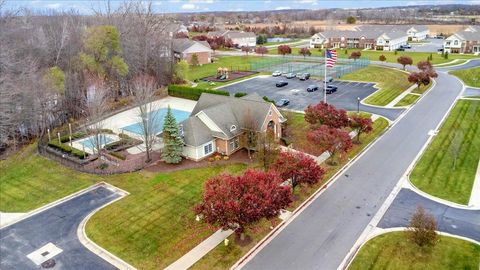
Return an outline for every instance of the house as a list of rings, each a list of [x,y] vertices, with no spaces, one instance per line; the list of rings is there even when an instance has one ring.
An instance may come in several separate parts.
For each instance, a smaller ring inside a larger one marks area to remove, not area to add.
[[[265,101],[257,94],[251,94],[240,98],[204,93],[203,93],[194,108],[189,118],[181,123],[183,131],[184,147],[183,154],[186,158],[197,161],[201,160],[211,155],[216,152],[226,155],[230,155],[243,148],[242,143],[241,136],[245,134],[245,129],[252,129],[260,133],[264,133],[270,128],[273,132],[276,139],[280,139],[282,135],[281,124],[286,121],[274,104]]]
[[[241,47],[255,47],[256,45],[256,37],[255,33],[251,32],[237,31],[230,30],[227,30],[223,31],[216,31],[210,32],[206,35],[209,37],[223,37],[226,39],[230,39],[235,46],[240,48]]]
[[[211,62],[211,55],[213,51],[210,47],[207,41],[196,41],[185,38],[181,39],[173,39],[172,49],[176,60],[186,60],[190,64],[192,64],[192,59],[193,55],[196,55],[198,60],[198,64],[205,64]]]
[[[165,30],[170,38],[174,38],[179,34],[183,34],[187,36],[188,36],[189,32],[186,26],[182,24],[172,23],[167,25],[166,24]]]
[[[480,26],[470,26],[463,31],[459,32],[452,35],[445,39],[443,46],[445,52],[452,53],[480,53]]]
[[[372,49],[390,51],[394,50],[403,45],[407,44],[408,40],[420,40],[425,38],[428,34],[428,28],[425,26],[412,26],[402,25],[398,26],[390,25],[368,25],[364,26],[359,26],[351,30],[335,30],[318,33],[312,36],[310,42],[310,48],[347,48]]]

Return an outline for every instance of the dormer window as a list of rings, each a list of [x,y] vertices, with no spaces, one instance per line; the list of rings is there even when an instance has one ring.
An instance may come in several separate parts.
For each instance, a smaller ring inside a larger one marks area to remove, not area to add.
[[[231,125],[230,130],[230,132],[232,132],[236,130],[237,129],[236,125]]]

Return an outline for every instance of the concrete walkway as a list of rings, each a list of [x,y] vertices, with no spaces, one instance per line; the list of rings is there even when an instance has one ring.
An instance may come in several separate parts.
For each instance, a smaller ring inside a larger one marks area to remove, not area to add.
[[[412,91],[418,87],[416,86],[418,85],[414,84],[406,90],[385,106],[387,108],[392,108],[400,101],[406,96],[412,92]]]
[[[469,206],[478,207],[480,207],[480,159],[478,164],[476,173],[473,187],[469,202]]]
[[[209,252],[231,235],[235,231],[229,230],[225,231],[220,229],[190,251],[179,259],[164,269],[167,270],[179,270],[188,269]]]
[[[13,223],[18,220],[19,220],[24,217],[28,213],[10,213],[0,212],[0,228],[8,224]]]

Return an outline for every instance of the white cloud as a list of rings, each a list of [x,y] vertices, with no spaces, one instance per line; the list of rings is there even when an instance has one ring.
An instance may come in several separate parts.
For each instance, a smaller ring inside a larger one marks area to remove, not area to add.
[[[214,3],[214,0],[189,0],[190,3],[199,3],[210,4]]]
[[[280,7],[276,7],[275,10],[287,10],[292,8],[289,6],[278,6]]]
[[[187,4],[183,4],[181,7],[181,9],[186,10],[193,10],[198,9],[198,6],[195,5],[190,3],[185,3]]]
[[[63,5],[59,3],[52,3],[50,4],[46,4],[45,7],[49,9],[58,9]]]
[[[296,2],[296,3],[311,4],[316,4],[317,2],[317,0],[298,0],[294,2]]]

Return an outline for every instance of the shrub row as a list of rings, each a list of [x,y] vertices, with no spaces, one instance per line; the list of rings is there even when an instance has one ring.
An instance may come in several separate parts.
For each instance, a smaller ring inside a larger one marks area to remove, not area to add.
[[[83,132],[78,132],[72,133],[72,140],[81,139],[79,138],[87,137],[88,135],[87,133],[82,131]],[[63,143],[69,142],[70,139],[68,134],[67,134],[60,137],[60,141]],[[113,131],[110,129],[100,129],[99,131],[100,133],[113,134]]]
[[[198,100],[200,97],[202,93],[207,93],[220,95],[229,96],[229,92],[218,90],[203,89],[194,87],[179,85],[169,85],[168,88],[168,94],[171,96],[189,99],[194,100]]]
[[[67,154],[70,154],[80,159],[84,159],[84,154],[82,151],[75,148],[73,148],[66,144],[60,143],[56,140],[53,140],[48,143],[48,146],[61,151]],[[89,153],[85,153],[85,157],[87,157]]]
[[[235,93],[234,97],[239,98],[247,95],[247,93],[243,92],[238,92],[236,93]]]
[[[111,152],[109,153],[112,157],[113,156],[119,159],[124,160],[126,159],[126,156],[121,153],[117,152]]]

